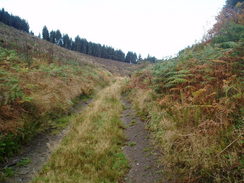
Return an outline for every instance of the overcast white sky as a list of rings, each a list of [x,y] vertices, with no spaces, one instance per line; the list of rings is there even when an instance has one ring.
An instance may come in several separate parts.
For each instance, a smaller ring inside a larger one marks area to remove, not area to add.
[[[202,38],[204,33],[214,24],[215,17],[224,5],[225,0],[0,0],[0,8],[4,8],[11,13],[27,20],[31,28],[37,36],[40,32],[45,24],[49,30],[54,30],[58,29],[63,33],[67,33],[73,38],[77,35],[90,41],[108,45],[118,49],[122,49],[124,52],[133,51],[146,57],[148,53],[159,58],[175,54],[180,50]]]

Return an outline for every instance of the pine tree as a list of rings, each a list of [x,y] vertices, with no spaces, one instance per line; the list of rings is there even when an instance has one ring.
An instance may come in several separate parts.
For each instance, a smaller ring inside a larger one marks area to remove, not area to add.
[[[141,54],[139,54],[138,59],[138,61],[142,61],[142,57]]]
[[[91,42],[89,42],[85,39],[82,39],[78,36],[76,36],[74,41],[70,38],[68,34],[64,34],[62,37],[60,30],[54,31],[50,31],[50,34],[46,26],[45,25],[42,32],[43,38],[43,39],[47,40],[62,47],[82,53],[98,57],[103,58],[121,61],[124,62],[133,63],[137,63],[137,54],[132,52],[128,52],[125,58],[125,53],[121,50],[116,50],[112,47],[111,46],[107,46]]]
[[[126,56],[125,61],[126,62],[127,62],[131,64],[132,63],[137,63],[137,54],[130,51],[129,51]]]
[[[63,37],[63,47],[69,49],[71,49],[71,44],[72,40],[69,38],[68,34],[65,34]]]
[[[62,35],[60,31],[61,30],[57,30],[55,33],[55,37],[56,43],[57,45],[62,46],[63,44]]]
[[[50,37],[49,32],[46,26],[44,26],[42,32],[42,38],[45,40],[50,41]]]
[[[55,45],[56,43],[56,38],[55,40],[56,34],[56,32],[55,31],[51,31],[50,34],[50,42],[54,43]]]
[[[81,45],[79,46],[81,46],[80,51],[82,53],[87,53],[87,49],[88,41],[85,39],[81,39],[80,42]]]
[[[234,8],[237,3],[240,2],[244,2],[244,0],[227,0],[226,3],[226,7],[229,8]]]
[[[81,40],[79,36],[76,36],[75,39],[74,46],[74,50],[80,52],[81,52]]]
[[[0,11],[0,21],[7,25],[11,26],[19,30],[25,31],[25,32],[29,33],[29,26],[26,20],[22,19],[18,16],[11,15],[3,9],[1,10]]]
[[[155,61],[156,63],[157,58],[153,56],[150,56],[149,53],[146,59],[146,60],[154,63]]]

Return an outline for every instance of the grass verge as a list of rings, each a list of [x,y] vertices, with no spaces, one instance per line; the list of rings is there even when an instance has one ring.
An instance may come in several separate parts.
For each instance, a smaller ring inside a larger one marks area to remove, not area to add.
[[[237,136],[236,134],[242,130],[232,126],[227,128],[216,135],[203,135],[198,132],[198,128],[188,127],[190,126],[180,127],[177,125],[177,121],[174,121],[169,114],[160,107],[155,100],[153,91],[136,88],[131,90],[129,94],[129,97],[138,113],[143,119],[147,121],[147,127],[151,133],[156,147],[161,151],[162,155],[160,159],[161,162],[164,167],[165,178],[172,182],[180,182],[185,183],[191,182],[198,183],[219,183],[230,182],[237,183],[243,180],[243,155],[240,153],[243,142],[241,135]]]
[[[61,63],[57,60],[53,59],[51,64],[46,57],[42,57],[33,51],[31,66],[26,62],[24,54],[15,50],[3,47],[0,44],[0,167],[5,166],[1,164],[7,163],[9,158],[17,154],[23,146],[31,140],[36,134],[52,130],[54,128],[65,126],[64,122],[68,120],[60,119],[67,115],[67,111],[79,101],[82,100],[87,100],[86,98],[110,83],[110,73],[102,69],[91,64],[87,64],[79,65],[79,62],[73,62]],[[1,169],[0,171],[0,178],[1,176]]]

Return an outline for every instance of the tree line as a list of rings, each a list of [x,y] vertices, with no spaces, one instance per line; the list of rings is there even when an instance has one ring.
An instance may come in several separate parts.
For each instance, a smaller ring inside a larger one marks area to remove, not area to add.
[[[87,41],[86,39],[79,37],[81,36],[76,36],[74,40],[67,34],[62,34],[59,29],[55,31],[53,30],[49,32],[48,28],[45,25],[42,30],[42,39],[48,41],[64,48],[93,56],[102,58],[115,60],[123,62],[131,63],[135,63],[146,60],[151,62],[155,62],[157,60],[156,58],[149,55],[148,54],[148,58],[142,59],[141,55],[137,55],[135,52],[129,51],[128,51],[126,55],[122,50],[118,49],[114,49],[113,47]],[[34,35],[34,33],[33,32],[29,32],[29,25],[27,21],[17,16],[10,14],[3,8],[0,11],[0,22],[2,22],[7,25],[11,26],[17,29],[31,34]],[[41,38],[40,34],[39,37]]]
[[[25,31],[25,32],[29,33],[29,25],[26,20],[22,19],[18,16],[13,16],[15,15],[10,14],[2,8],[0,11],[0,21],[7,25],[11,26],[19,30]]]
[[[124,62],[131,63],[135,63],[138,61],[138,57],[136,53],[129,51],[125,56],[125,54],[121,49],[117,50],[110,46],[102,45],[97,43],[89,42],[85,39],[84,38],[80,38],[80,36],[76,36],[74,40],[67,34],[61,34],[60,30],[56,30],[56,31],[53,30],[49,32],[48,28],[45,25],[42,30],[42,38],[47,41],[51,42],[67,49],[68,49],[93,56],[107,59],[111,59]]]
[[[225,7],[228,8],[233,8],[237,5],[236,4],[240,2],[240,3],[243,2],[244,2],[244,0],[226,0],[226,4]]]

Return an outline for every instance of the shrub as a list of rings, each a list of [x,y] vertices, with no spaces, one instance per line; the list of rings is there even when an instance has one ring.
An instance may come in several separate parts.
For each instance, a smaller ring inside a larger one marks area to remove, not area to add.
[[[212,42],[215,43],[220,43],[234,41],[238,41],[244,38],[244,25],[233,23],[235,22],[231,22],[226,24],[225,24],[218,34],[213,38]]]

